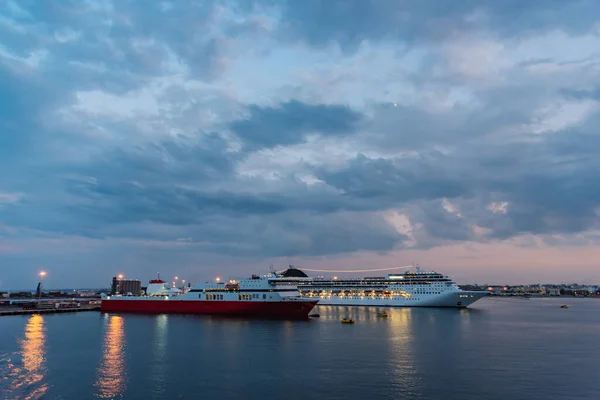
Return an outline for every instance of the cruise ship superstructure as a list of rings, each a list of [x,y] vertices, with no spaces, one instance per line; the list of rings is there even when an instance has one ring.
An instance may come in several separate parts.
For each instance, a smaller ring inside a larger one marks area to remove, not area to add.
[[[320,305],[367,306],[408,307],[446,307],[465,308],[489,293],[482,291],[467,291],[460,289],[452,279],[435,271],[424,271],[418,266],[399,274],[391,274],[381,277],[347,278],[310,278],[301,270],[291,267],[280,275],[286,277],[295,277],[298,281],[298,288],[301,296],[310,299],[318,299]]]

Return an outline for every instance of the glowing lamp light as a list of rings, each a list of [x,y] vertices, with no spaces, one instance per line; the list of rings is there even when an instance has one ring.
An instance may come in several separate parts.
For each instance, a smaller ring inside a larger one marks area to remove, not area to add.
[[[220,280],[220,277],[216,277],[216,282],[220,282],[221,278]]]
[[[44,278],[45,277],[47,273],[44,271],[42,271],[39,273],[40,277]]]
[[[119,279],[123,279],[124,277],[124,275],[123,274],[119,274],[118,277]]]

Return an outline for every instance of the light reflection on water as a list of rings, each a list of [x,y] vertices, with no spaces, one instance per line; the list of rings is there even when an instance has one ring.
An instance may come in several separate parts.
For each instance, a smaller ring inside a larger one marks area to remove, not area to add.
[[[600,302],[596,299],[569,299],[569,310],[560,309],[566,299],[541,299],[524,303],[507,299],[482,299],[475,308],[465,310],[445,309],[385,309],[389,318],[377,316],[381,308],[319,306],[314,310],[322,317],[301,321],[278,321],[198,316],[160,315],[152,316],[85,313],[24,317],[0,317],[0,399],[46,398],[51,399],[125,398],[162,399],[197,397],[260,400],[275,398],[302,400],[314,398],[400,400],[462,399],[503,400],[507,399],[586,400],[597,398],[600,388],[597,361],[600,357],[600,349],[597,345],[600,332]],[[356,324],[342,324],[341,319],[347,316],[355,318]]]
[[[34,399],[41,398],[49,388],[44,381],[44,376],[46,372],[45,364],[45,343],[46,339],[45,334],[44,318],[40,314],[35,314],[30,317],[25,329],[25,338],[21,340],[23,371],[21,384],[29,386],[31,391],[26,397],[28,399]]]
[[[155,382],[153,394],[153,398],[162,398],[165,396],[166,384],[166,367],[168,323],[168,315],[163,314],[156,317],[155,330],[155,336],[153,346],[152,373],[152,381]]]
[[[47,372],[46,361],[46,345],[45,322],[43,317],[38,314],[34,314],[28,320],[25,326],[24,336],[18,340],[20,351],[11,355],[3,355],[1,361],[3,365],[2,370],[3,380],[10,382],[4,396],[8,399],[12,398],[27,399],[40,399],[46,394],[48,387],[45,378]]]
[[[124,319],[120,316],[113,315],[108,317],[108,326],[105,332],[104,346],[102,363],[98,371],[98,377],[95,385],[97,389],[97,397],[102,398],[114,398],[117,396],[121,396],[126,388],[125,354]]]

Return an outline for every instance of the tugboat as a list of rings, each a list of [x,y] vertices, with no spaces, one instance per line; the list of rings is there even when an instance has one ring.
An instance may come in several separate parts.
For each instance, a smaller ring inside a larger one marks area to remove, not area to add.
[[[249,278],[238,281],[232,280],[226,283],[218,281],[213,283],[209,282],[196,285],[185,293],[168,289],[164,281],[158,280],[152,280],[148,286],[147,296],[103,296],[101,303],[101,312],[170,313],[225,315],[283,318],[288,319],[308,318],[308,315],[319,301],[300,297],[295,280],[283,278],[274,273],[261,276],[253,275]]]

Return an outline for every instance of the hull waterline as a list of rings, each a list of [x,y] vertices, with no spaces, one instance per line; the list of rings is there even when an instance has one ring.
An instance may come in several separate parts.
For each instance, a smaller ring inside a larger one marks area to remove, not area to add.
[[[164,299],[104,299],[101,305],[101,312],[119,312],[153,314],[186,314],[209,315],[240,316],[245,316],[271,318],[299,319],[308,318],[308,315],[318,302],[317,300],[286,301],[280,302],[234,301],[207,301]]]
[[[330,296],[318,297],[319,301],[318,305],[337,306],[357,306],[380,307],[420,307],[443,308],[466,308],[483,297],[487,297],[489,294],[485,292],[451,292],[438,295],[432,295],[425,297],[409,299],[399,298],[383,298],[353,297],[340,298],[336,296]]]

